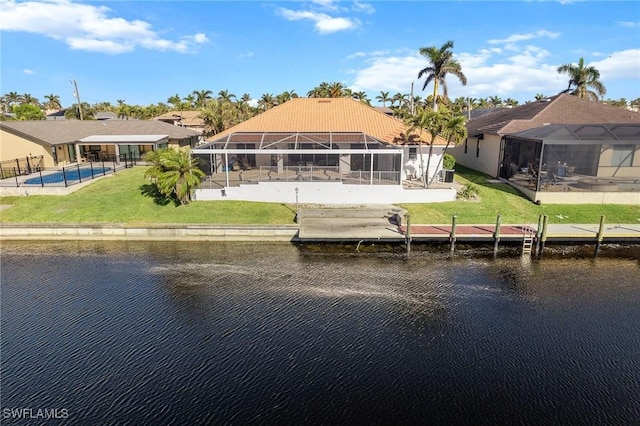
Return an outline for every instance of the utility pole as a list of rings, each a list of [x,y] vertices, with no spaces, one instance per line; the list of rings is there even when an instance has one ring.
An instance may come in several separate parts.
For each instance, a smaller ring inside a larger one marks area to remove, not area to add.
[[[79,93],[77,86],[76,80],[70,80],[74,87],[74,96],[76,97],[77,101],[80,120],[83,120],[83,115],[82,110]]]

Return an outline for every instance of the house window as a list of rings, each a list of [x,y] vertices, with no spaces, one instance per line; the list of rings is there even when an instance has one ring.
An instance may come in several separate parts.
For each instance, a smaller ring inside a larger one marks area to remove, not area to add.
[[[466,138],[465,141],[464,150],[464,154],[467,154],[468,148],[468,138]]]
[[[414,148],[409,148],[409,159],[417,159],[417,148],[413,147]]]
[[[476,152],[476,157],[479,157],[480,147],[480,139],[477,139]]]
[[[632,166],[632,162],[634,151],[634,145],[613,145],[613,150],[611,160],[611,166],[616,167],[628,167]]]

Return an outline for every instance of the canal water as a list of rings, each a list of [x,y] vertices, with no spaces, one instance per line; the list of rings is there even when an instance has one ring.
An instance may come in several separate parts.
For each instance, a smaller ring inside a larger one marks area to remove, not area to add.
[[[3,242],[1,261],[1,424],[241,424],[637,424],[640,420],[640,264],[637,250],[619,250],[596,258],[557,251],[538,261],[507,254],[496,257],[460,252],[453,255],[432,250],[414,250],[408,260],[403,254],[349,247],[298,247],[290,244],[153,242]]]

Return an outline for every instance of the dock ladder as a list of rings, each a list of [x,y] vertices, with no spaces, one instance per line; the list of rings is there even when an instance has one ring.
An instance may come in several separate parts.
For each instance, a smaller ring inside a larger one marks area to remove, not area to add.
[[[522,254],[531,254],[532,252],[534,240],[534,227],[530,225],[523,225],[523,241]]]

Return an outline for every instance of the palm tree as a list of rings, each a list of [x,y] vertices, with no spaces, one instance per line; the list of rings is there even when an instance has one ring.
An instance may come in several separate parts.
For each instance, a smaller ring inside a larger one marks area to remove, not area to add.
[[[340,82],[331,82],[327,87],[326,96],[332,98],[337,98],[346,96],[351,94],[349,90]]]
[[[453,57],[452,49],[454,45],[454,41],[448,41],[439,48],[435,46],[425,47],[420,48],[419,53],[428,60],[428,66],[419,71],[418,78],[426,77],[422,90],[424,91],[428,84],[434,82],[433,99],[433,109],[437,111],[439,88],[440,84],[443,89],[443,99],[447,99],[448,92],[446,82],[446,78],[447,74],[451,74],[457,77],[461,82],[463,86],[467,84],[467,77],[462,73],[461,66]]]
[[[435,110],[428,108],[419,107],[414,115],[412,115],[405,121],[408,127],[407,134],[410,134],[416,131],[426,131],[429,135],[429,150],[427,160],[427,165],[425,170],[422,149],[422,138],[418,138],[420,161],[422,172],[422,179],[425,187],[428,187],[428,173],[430,165],[430,161],[433,153],[433,143],[437,135],[443,132],[444,123],[443,114]]]
[[[447,140],[447,143],[439,160],[436,170],[439,169],[446,153],[452,143],[454,147],[466,139],[468,134],[466,126],[466,121],[464,117],[451,111],[442,115],[443,122],[442,131]],[[432,184],[435,178],[435,174],[431,179],[430,184]]]
[[[570,94],[583,98],[598,101],[598,95],[602,97],[606,94],[606,87],[599,81],[600,75],[599,71],[594,66],[585,66],[584,59],[582,56],[577,65],[571,64],[565,64],[558,67],[557,72],[561,74],[566,74],[570,77],[567,91],[570,90],[572,85],[576,87]]]
[[[545,95],[541,93],[537,93],[535,96],[535,100],[538,101],[539,101],[546,98],[546,96]]]
[[[5,99],[5,100],[10,110],[12,105],[12,104],[19,103],[21,102],[22,98],[23,97],[16,92],[10,92],[4,95]]]
[[[233,102],[232,99],[236,99],[236,95],[231,93],[230,94],[228,90],[220,90],[218,94],[218,99],[224,102],[228,102],[229,103]]]
[[[58,110],[62,108],[59,95],[51,94],[45,96],[46,101],[44,105],[46,109],[51,110]]]
[[[180,109],[191,110],[194,108],[196,100],[195,95],[192,93],[183,98],[184,102],[181,105]]]
[[[173,96],[172,96],[167,99],[167,103],[171,104],[174,109],[179,107],[181,103],[181,97],[177,94]]]
[[[192,195],[194,190],[200,183],[205,174],[198,166],[199,159],[191,157],[189,150],[177,150],[166,148],[151,152],[145,155],[145,161],[151,162],[152,166],[145,172],[145,177],[154,179],[156,187],[161,194],[168,198],[174,198],[178,203],[183,205],[189,203],[192,199]]]
[[[22,104],[31,104],[36,106],[40,106],[40,104],[39,100],[28,93],[27,93],[23,95],[21,101]]]
[[[193,90],[192,94],[194,98],[192,105],[197,108],[201,108],[205,106],[207,102],[211,100],[213,92],[210,90],[206,90]]]
[[[270,109],[271,107],[275,106],[276,101],[273,95],[268,93],[264,93],[258,102],[258,105],[261,109],[266,110]]]
[[[366,92],[362,91],[357,91],[359,92],[353,92],[351,96],[352,98],[357,100],[368,105],[370,105],[370,101],[367,96]]]
[[[499,96],[495,95],[496,96],[490,96],[489,99],[489,103],[490,103],[492,108],[496,108],[502,106],[503,101],[502,100]]]
[[[380,95],[376,96],[376,100],[378,100],[383,103],[382,104],[383,107],[386,107],[386,102],[391,102],[391,98],[389,96],[389,92],[380,91]]]

